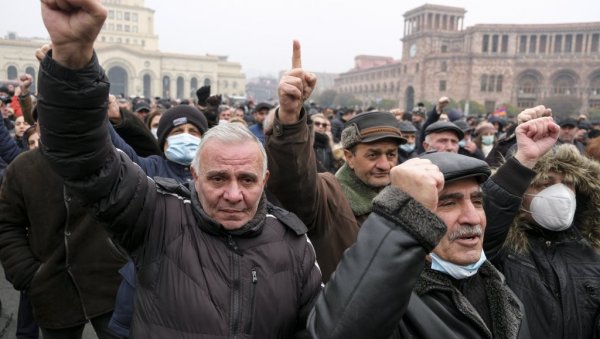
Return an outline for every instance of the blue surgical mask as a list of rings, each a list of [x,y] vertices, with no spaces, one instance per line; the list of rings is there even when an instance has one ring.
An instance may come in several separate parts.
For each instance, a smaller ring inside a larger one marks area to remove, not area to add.
[[[157,128],[151,128],[151,132],[153,136],[157,139],[158,139],[157,132]]]
[[[464,148],[466,144],[465,140],[463,139],[458,142],[459,147]]]
[[[438,256],[434,253],[430,253],[432,261],[431,269],[447,274],[459,280],[467,278],[476,274],[481,265],[486,261],[486,257],[484,252],[482,249],[481,254],[479,261],[469,265],[459,265],[446,261]]]
[[[412,152],[414,150],[415,146],[415,144],[409,144],[408,143],[400,145],[401,149],[408,153]]]
[[[487,145],[492,145],[492,144],[494,141],[494,135],[485,135],[481,137],[482,143],[482,144]]]
[[[176,163],[183,165],[190,165],[192,161],[195,156],[201,139],[200,138],[187,133],[182,133],[175,135],[169,136],[167,139],[168,145],[167,149],[165,153],[166,158]]]

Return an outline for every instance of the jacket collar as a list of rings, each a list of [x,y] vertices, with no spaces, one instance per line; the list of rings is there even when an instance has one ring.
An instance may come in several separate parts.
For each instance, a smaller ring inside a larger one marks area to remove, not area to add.
[[[337,172],[335,175],[340,183],[345,196],[347,199],[352,209],[355,216],[358,216],[370,213],[373,207],[372,201],[379,192],[380,190],[364,183],[359,179],[351,168],[345,163]]]
[[[193,182],[189,183],[191,194],[191,202],[195,217],[201,230],[202,230],[213,235],[222,236],[246,237],[248,238],[258,236],[262,231],[266,219],[267,207],[267,202],[265,194],[262,194],[256,214],[249,222],[238,229],[234,230],[227,230],[219,223],[207,215],[201,205]]]
[[[436,290],[446,291],[452,294],[452,299],[460,312],[471,319],[486,333],[489,338],[517,338],[520,330],[521,324],[524,320],[524,315],[522,305],[516,296],[506,285],[504,276],[487,260],[480,268],[477,274],[480,274],[484,282],[490,307],[490,313],[494,323],[494,329],[488,329],[485,323],[476,310],[459,290],[452,284],[451,277],[443,273],[430,269],[430,263],[420,276],[414,289],[415,293],[420,296]]]

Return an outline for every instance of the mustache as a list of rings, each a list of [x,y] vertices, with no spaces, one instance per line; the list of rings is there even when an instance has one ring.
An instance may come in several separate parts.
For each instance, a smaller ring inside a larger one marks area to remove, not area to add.
[[[472,237],[477,236],[481,237],[483,234],[483,230],[481,225],[461,225],[456,229],[447,235],[450,241],[453,241],[459,238],[468,237]]]

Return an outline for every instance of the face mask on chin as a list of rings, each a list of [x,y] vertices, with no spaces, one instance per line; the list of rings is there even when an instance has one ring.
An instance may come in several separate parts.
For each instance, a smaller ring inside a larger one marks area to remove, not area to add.
[[[182,133],[180,134],[174,135],[167,137],[168,146],[165,152],[165,157],[169,160],[182,165],[190,165],[196,153],[201,139],[200,138],[187,133]]]
[[[447,274],[458,280],[464,279],[472,276],[477,273],[478,270],[485,261],[487,259],[483,250],[481,252],[480,258],[477,262],[467,265],[460,265],[452,263],[441,258],[434,253],[430,253],[432,261],[431,269]]]
[[[576,197],[572,190],[562,183],[559,183],[546,188],[534,195],[530,205],[530,212],[532,217],[538,225],[551,231],[562,231],[571,227],[574,218],[576,207]]]

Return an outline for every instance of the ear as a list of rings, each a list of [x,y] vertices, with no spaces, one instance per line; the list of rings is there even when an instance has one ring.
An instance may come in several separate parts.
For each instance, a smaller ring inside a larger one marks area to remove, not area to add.
[[[198,177],[198,175],[195,171],[194,167],[192,166],[190,166],[190,171],[192,175],[193,180],[196,181]]]
[[[429,143],[425,141],[423,141],[422,146],[423,144],[423,148],[425,151],[429,151]]]
[[[353,153],[349,150],[348,149],[344,149],[344,154],[345,160],[349,167],[353,169],[354,168],[353,163],[354,157]]]
[[[264,177],[263,182],[263,188],[265,188],[269,178],[270,174],[271,173],[267,170]]]

